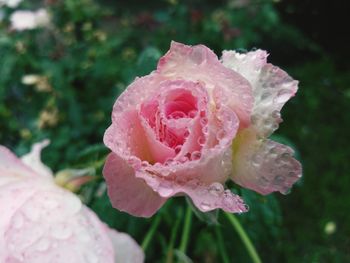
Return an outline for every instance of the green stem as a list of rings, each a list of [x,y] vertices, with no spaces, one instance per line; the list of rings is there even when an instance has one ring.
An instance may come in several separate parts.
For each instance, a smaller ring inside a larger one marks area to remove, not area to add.
[[[146,251],[148,246],[152,239],[159,225],[161,217],[159,213],[153,221],[152,224],[143,241],[141,246],[144,252],[145,251]]]
[[[222,260],[223,263],[230,263],[230,261],[225,248],[224,243],[223,237],[221,232],[218,227],[215,227],[216,237],[217,235],[219,249]]]
[[[174,246],[178,231],[179,226],[182,218],[182,215],[180,215],[176,221],[171,234],[170,241],[168,246],[166,259],[166,263],[173,263],[174,250]]]
[[[184,254],[186,254],[186,250],[188,245],[190,231],[192,220],[192,209],[188,204],[186,210],[184,226],[181,240],[179,250],[180,251]]]
[[[230,222],[237,232],[246,248],[251,258],[254,263],[260,263],[262,262],[255,248],[247,234],[243,228],[239,221],[234,215],[229,213],[225,213],[226,216]]]

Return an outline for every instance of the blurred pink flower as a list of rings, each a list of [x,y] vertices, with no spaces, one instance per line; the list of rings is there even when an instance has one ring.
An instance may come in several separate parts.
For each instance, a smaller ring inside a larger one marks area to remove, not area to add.
[[[138,263],[143,262],[144,255],[141,249],[132,238],[127,235],[108,228],[91,210],[82,204],[79,198],[72,193],[54,184],[51,170],[41,163],[40,156],[41,149],[48,144],[48,140],[34,145],[31,153],[19,159],[4,147],[0,145],[0,209],[1,213],[0,222],[0,262],[8,263],[23,262],[29,263],[48,262],[76,263],[95,262],[121,262]]]
[[[103,172],[107,183],[109,196],[114,207],[137,216],[149,217],[159,209],[169,197],[177,195],[188,195],[199,210],[204,212],[219,208],[229,212],[245,212],[247,209],[240,197],[224,189],[224,184],[229,178],[244,187],[252,189],[262,194],[278,191],[285,193],[301,177],[301,165],[292,156],[293,152],[291,148],[267,139],[281,121],[280,111],[285,102],[297,92],[297,83],[282,70],[266,62],[267,52],[260,50],[239,54],[233,51],[224,51],[221,62],[210,49],[203,45],[191,46],[173,42],[167,54],[160,59],[156,70],[149,75],[136,79],[115,102],[112,114],[112,123],[105,133],[104,142],[113,152],[108,156]]]

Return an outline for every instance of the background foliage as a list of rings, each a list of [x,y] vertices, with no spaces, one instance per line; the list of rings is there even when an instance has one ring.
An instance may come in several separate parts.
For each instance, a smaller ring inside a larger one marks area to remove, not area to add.
[[[43,160],[55,171],[67,168],[93,168],[95,180],[81,188],[80,195],[104,221],[118,230],[128,232],[141,244],[152,225],[160,223],[146,251],[147,262],[169,262],[186,261],[178,249],[182,240],[186,203],[185,198],[175,198],[151,219],[138,219],[112,209],[106,195],[101,173],[101,167],[107,151],[101,142],[104,131],[110,122],[110,113],[114,100],[135,77],[147,74],[154,69],[158,58],[168,49],[171,40],[192,44],[202,43],[210,47],[219,55],[222,49],[235,49],[250,50],[256,47],[268,50],[271,54],[269,60],[285,69],[301,83],[299,92],[283,111],[284,122],[274,138],[286,142],[295,148],[304,168],[304,177],[288,196],[272,195],[265,197],[232,185],[249,203],[250,212],[239,215],[239,219],[254,243],[264,262],[350,262],[349,164],[350,151],[348,145],[350,118],[349,60],[344,31],[337,33],[346,14],[340,6],[323,4],[316,1],[266,1],[260,0],[183,1],[179,0],[149,1],[46,0],[42,1],[25,1],[20,4],[20,9],[48,8],[52,18],[52,24],[45,28],[19,32],[10,28],[9,16],[15,11],[11,8],[1,6],[0,34],[0,142],[20,154],[27,152],[32,143],[50,137],[52,144],[44,151]],[[232,262],[250,262],[245,248],[227,219],[220,214],[193,217],[187,256],[195,262],[224,262],[225,255]],[[24,77],[31,74],[41,76],[34,85],[26,85]],[[333,13],[338,16],[331,21],[324,19]]]

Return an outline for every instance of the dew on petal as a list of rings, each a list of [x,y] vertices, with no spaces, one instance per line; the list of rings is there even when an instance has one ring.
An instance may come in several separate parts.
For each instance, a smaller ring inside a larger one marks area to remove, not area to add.
[[[201,201],[200,207],[205,211],[207,211],[211,209],[211,204],[208,202],[203,201],[202,203]]]
[[[275,103],[284,103],[289,100],[289,99],[291,96],[291,91],[286,89],[281,89],[283,90],[280,90],[274,100]]]
[[[199,160],[201,157],[201,152],[197,151],[193,151],[195,152],[192,152],[191,156],[191,160]]]
[[[20,229],[23,225],[24,221],[23,217],[21,213],[17,213],[14,218],[13,221],[13,227],[16,229]]]
[[[197,139],[197,141],[200,146],[203,146],[204,145],[206,140],[205,137],[201,136]]]
[[[207,125],[208,123],[208,118],[204,117],[203,116],[200,120],[200,124],[203,126]]]
[[[215,196],[219,196],[224,192],[224,188],[222,184],[217,182],[215,182],[210,185],[208,189],[209,193]]]
[[[198,111],[196,110],[191,110],[190,112],[189,110],[188,117],[190,118],[194,118],[197,114]]]
[[[177,154],[181,151],[182,147],[181,145],[177,145],[174,149],[176,155]]]
[[[158,191],[160,195],[164,197],[168,197],[172,195],[174,191],[171,185],[163,183],[161,183],[158,187]]]
[[[29,205],[24,207],[23,212],[26,218],[27,218],[32,221],[37,221],[40,217],[40,210],[36,207],[34,206],[36,205]]]
[[[67,239],[72,235],[72,231],[67,225],[63,224],[58,224],[60,225],[53,226],[51,230],[51,236],[57,239],[63,239],[61,240]]]
[[[216,135],[217,140],[219,140],[220,141],[224,139],[226,135],[226,131],[222,129],[218,131]]]
[[[49,239],[45,238],[43,238],[39,240],[35,245],[35,249],[40,252],[46,251],[48,250],[50,246],[50,242]]]
[[[84,254],[85,262],[88,263],[98,263],[99,261],[98,257],[94,251],[87,251],[85,255]]]

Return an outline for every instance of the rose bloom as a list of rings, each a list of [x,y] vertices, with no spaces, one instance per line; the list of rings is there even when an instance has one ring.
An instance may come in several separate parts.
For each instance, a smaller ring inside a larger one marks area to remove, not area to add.
[[[45,263],[49,262],[76,263],[96,262],[107,263],[142,263],[144,256],[142,250],[131,237],[126,234],[110,229],[98,219],[94,212],[82,204],[79,198],[72,193],[55,185],[50,169],[43,165],[40,160],[41,148],[46,145],[47,141],[33,146],[32,152],[19,159],[6,148],[0,145],[0,209],[1,213],[0,222],[0,262],[7,263]]]
[[[107,183],[109,196],[114,207],[136,216],[148,217],[154,214],[170,196],[187,195],[198,209],[204,212],[220,208],[228,212],[239,213],[247,211],[247,207],[239,196],[224,188],[224,183],[229,179],[244,187],[265,195],[275,191],[286,193],[301,176],[301,164],[292,157],[294,151],[289,147],[268,139],[282,121],[280,111],[283,105],[296,93],[298,83],[279,68],[267,63],[267,52],[259,50],[241,54],[232,51],[224,51],[221,60],[209,49],[205,45],[188,46],[180,43],[172,42],[170,49],[159,61],[157,69],[148,75],[134,80],[115,102],[112,114],[112,123],[105,133],[104,142],[112,151],[108,156],[103,172]]]

